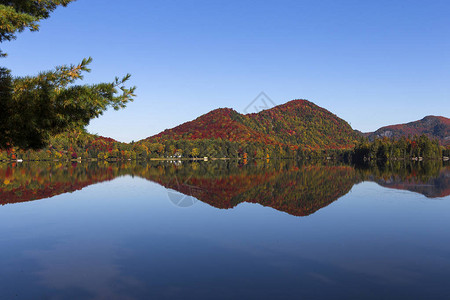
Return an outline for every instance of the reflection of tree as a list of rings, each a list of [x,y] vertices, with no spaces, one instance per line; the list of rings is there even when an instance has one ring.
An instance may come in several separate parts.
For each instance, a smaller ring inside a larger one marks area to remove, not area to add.
[[[188,196],[192,196],[217,208],[231,208],[243,202],[257,203],[298,216],[308,215],[328,205],[347,193],[355,183],[362,181],[374,181],[385,187],[405,189],[423,194],[428,197],[442,197],[450,194],[450,167],[442,167],[442,163],[419,163],[393,162],[386,164],[354,168],[346,165],[320,164],[304,164],[295,161],[283,160],[279,161],[250,161],[246,166],[236,161],[188,162],[176,165],[165,162],[150,163],[146,162],[88,163],[74,164],[33,163],[15,165],[11,164],[0,164],[0,204],[21,202],[47,198],[57,195],[78,190],[95,183],[111,180],[119,176],[128,175],[136,176],[150,180]]]
[[[294,215],[301,216],[308,215],[329,204],[348,192],[357,180],[354,168],[347,166],[298,165],[292,162],[269,166],[248,166],[228,165],[226,169],[212,174],[205,171],[196,173],[192,177],[191,174],[192,170],[185,168],[178,171],[177,177],[191,176],[186,185],[175,186],[171,184],[172,173],[159,175],[155,177],[151,176],[147,178],[169,188],[176,189],[183,193],[189,193],[191,185],[199,188],[191,195],[217,208],[231,208],[242,202],[258,203]]]
[[[384,187],[410,191],[422,194],[429,198],[442,197],[450,195],[450,166],[443,167],[442,162],[434,160],[417,163],[402,160],[400,161],[392,161],[381,164],[368,165],[363,168],[358,168],[359,176],[364,180],[369,181],[373,181]]]
[[[364,168],[358,168],[359,176],[365,180],[373,181],[384,187],[410,191],[422,194],[428,198],[443,197],[450,195],[450,166],[442,167],[442,162],[434,160],[417,163],[402,160],[400,161],[391,161],[383,164],[368,166]]]
[[[352,187],[357,180],[354,168],[347,166],[323,166],[311,165],[292,170],[290,173],[284,173],[268,182],[258,186],[258,188],[245,193],[243,201],[248,196],[251,202],[258,203],[265,206],[269,206],[281,211],[284,211],[292,215],[303,216],[308,215],[330,204],[349,192]]]
[[[102,167],[92,164],[76,165],[78,164],[29,163],[31,164],[7,165],[0,165],[0,204],[23,202],[52,197],[61,194],[75,191],[96,183],[111,180],[120,175],[117,168],[106,167]]]

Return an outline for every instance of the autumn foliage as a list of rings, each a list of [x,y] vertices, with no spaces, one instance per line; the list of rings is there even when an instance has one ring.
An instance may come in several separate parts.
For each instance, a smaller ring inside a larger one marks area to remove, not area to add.
[[[147,139],[148,141],[163,143],[168,140],[223,140],[231,142],[248,143],[259,143],[270,145],[288,146],[292,149],[316,150],[331,149],[349,149],[354,146],[358,137],[349,124],[335,115],[307,100],[294,100],[285,104],[257,113],[243,115],[230,108],[223,108],[214,110],[196,119],[160,133]]]
[[[287,160],[270,161],[254,160],[245,164],[241,161],[189,162],[178,164],[163,162],[152,163],[132,161],[109,163],[105,162],[81,163],[74,162],[60,163],[37,162],[27,163],[0,163],[0,205],[43,199],[70,192],[74,192],[90,185],[109,180],[125,175],[136,176],[159,184],[165,187],[196,198],[212,206],[225,209],[232,208],[244,202],[255,203],[298,216],[308,215],[328,205],[350,191],[354,184],[364,181],[373,181],[390,188],[409,190],[423,194],[428,197],[444,197],[450,194],[449,167],[443,167],[442,162],[432,161],[425,163],[400,161],[389,162],[385,165],[375,165],[355,168],[351,166],[332,163],[312,164],[305,164],[299,161]]]

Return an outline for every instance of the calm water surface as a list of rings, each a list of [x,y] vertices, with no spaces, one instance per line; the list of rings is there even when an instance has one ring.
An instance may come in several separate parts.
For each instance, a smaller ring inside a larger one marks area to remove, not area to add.
[[[235,161],[224,162],[178,163],[103,163],[59,164],[52,163],[0,164],[0,250],[0,299],[228,299],[232,298],[253,299],[289,298],[302,299],[450,299],[450,167],[436,163],[424,164],[398,164],[361,168],[330,164],[305,164],[290,161],[250,162],[245,165]]]

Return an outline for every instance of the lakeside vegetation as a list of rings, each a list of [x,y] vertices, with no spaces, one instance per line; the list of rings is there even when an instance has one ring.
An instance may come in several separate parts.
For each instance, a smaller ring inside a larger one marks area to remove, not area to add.
[[[0,150],[0,161],[14,161],[18,160],[35,161],[59,161],[93,159],[102,160],[130,160],[169,159],[220,158],[253,159],[329,159],[359,163],[367,161],[381,160],[438,159],[450,156],[450,147],[443,147],[437,140],[433,140],[424,135],[407,138],[391,139],[385,137],[381,139],[376,139],[372,142],[365,138],[361,139],[353,149],[335,149],[313,150],[299,148],[295,149],[286,145],[276,144],[266,144],[262,142],[234,142],[222,139],[180,140],[168,140],[156,142],[146,139],[138,142],[126,143],[119,142],[112,139],[90,134],[83,130],[74,130],[50,138],[50,146],[40,150],[22,150],[16,146],[5,150]]]
[[[438,139],[430,139],[427,135],[423,134],[419,136],[417,135],[410,137],[401,136],[400,138],[388,138],[386,137],[369,142],[367,139],[363,139],[356,145],[352,151],[353,160],[357,161],[376,160],[383,160],[416,159],[440,159],[444,157],[448,157],[450,153],[450,146],[445,147],[440,145]]]

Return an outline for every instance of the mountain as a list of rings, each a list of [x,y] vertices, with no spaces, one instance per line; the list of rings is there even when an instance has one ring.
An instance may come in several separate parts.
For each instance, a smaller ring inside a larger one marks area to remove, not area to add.
[[[13,161],[18,160],[33,161],[74,160],[94,158],[102,160],[117,160],[185,157],[198,158],[240,158],[244,159],[263,158],[313,158],[329,156],[335,159],[346,159],[348,152],[342,151],[320,151],[325,150],[353,149],[353,157],[364,157],[370,154],[375,158],[386,159],[386,148],[374,148],[370,146],[354,149],[357,144],[361,136],[368,136],[371,141],[376,137],[395,137],[425,134],[433,138],[438,138],[441,144],[447,146],[442,155],[449,156],[450,146],[450,119],[443,117],[428,116],[419,121],[383,127],[373,133],[364,133],[352,129],[348,123],[330,112],[306,100],[294,100],[257,113],[241,114],[230,108],[219,108],[190,121],[137,142],[122,143],[112,139],[90,134],[85,130],[73,130],[51,137],[49,146],[43,149],[23,151],[17,148],[0,151],[0,161]],[[407,152],[411,156],[424,156],[425,146],[421,144],[412,151],[401,148],[417,143],[411,138],[406,145],[396,146],[397,156]],[[441,153],[436,143],[425,152],[432,158]]]
[[[336,149],[351,148],[359,136],[347,122],[328,111],[307,100],[293,100],[287,103],[257,113],[247,114],[241,114],[230,108],[220,108],[203,115],[194,120],[164,131],[145,140],[152,142],[163,142],[169,140],[225,140],[231,142],[261,142],[266,144],[290,146],[313,150],[324,149]]]
[[[221,139],[234,142],[245,141],[263,141],[270,144],[277,143],[275,139],[263,133],[257,131],[244,124],[241,119],[241,115],[233,109],[227,108],[219,108],[201,116],[192,121],[184,123],[171,129],[168,129],[148,139],[155,140],[179,140],[184,139],[188,140],[209,139]]]
[[[442,116],[427,116],[420,120],[403,124],[391,125],[383,127],[373,132],[363,134],[368,137],[371,141],[377,138],[387,137],[390,138],[398,138],[402,136],[409,136],[425,134],[432,138],[437,138],[442,145],[450,145],[450,119]]]

